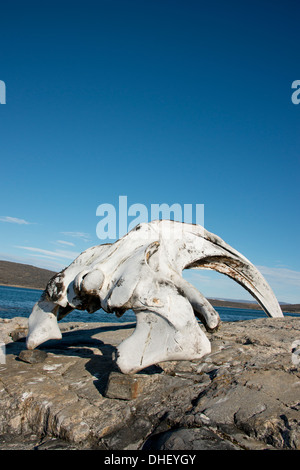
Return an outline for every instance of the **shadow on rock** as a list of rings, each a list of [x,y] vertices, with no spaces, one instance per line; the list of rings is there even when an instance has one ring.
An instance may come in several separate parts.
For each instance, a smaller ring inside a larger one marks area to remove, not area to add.
[[[78,357],[86,360],[84,367],[95,378],[94,385],[100,394],[104,395],[107,385],[109,374],[113,371],[119,371],[115,361],[117,353],[117,345],[130,334],[130,330],[134,330],[135,324],[123,324],[107,325],[88,328],[88,324],[84,324],[81,329],[69,329],[63,332],[64,324],[62,324],[62,339],[58,340],[48,340],[33,351],[40,352],[51,353],[57,356],[68,357]],[[22,356],[22,352],[27,352],[25,344],[25,338],[23,337],[14,342],[7,344],[6,352],[17,356],[15,360],[20,361]]]

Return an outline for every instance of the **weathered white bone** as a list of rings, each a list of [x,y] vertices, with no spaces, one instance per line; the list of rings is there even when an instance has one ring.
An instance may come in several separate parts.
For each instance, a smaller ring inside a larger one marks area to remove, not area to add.
[[[52,302],[41,300],[36,303],[29,318],[29,325],[27,341],[27,349],[33,349],[40,344],[50,339],[61,339],[62,337],[59,327],[58,328],[56,313],[58,306]]]
[[[283,317],[282,312],[274,294],[266,281],[257,269],[242,255],[227,244],[220,238],[198,225],[162,220],[139,225],[115,243],[96,246],[85,251],[68,267],[53,277],[49,282],[40,300],[34,307],[29,319],[29,333],[27,339],[27,347],[31,350],[48,339],[57,339],[61,337],[57,322],[75,308],[92,312],[101,308],[110,313],[114,312],[118,317],[128,309],[132,309],[136,315],[137,323],[133,334],[117,347],[117,363],[122,373],[133,373],[158,362],[170,360],[185,360],[198,359],[210,352],[210,343],[201,328],[196,318],[200,319],[208,331],[213,331],[218,327],[220,320],[218,313],[196,288],[183,279],[182,274],[183,269],[213,269],[234,279],[252,294],[270,317]]]

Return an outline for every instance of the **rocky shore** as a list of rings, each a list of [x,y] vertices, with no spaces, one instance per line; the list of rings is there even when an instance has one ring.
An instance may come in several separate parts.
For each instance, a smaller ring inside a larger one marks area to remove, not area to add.
[[[212,344],[212,352],[201,360],[161,363],[132,376],[121,375],[114,365],[115,347],[133,331],[134,324],[86,323],[60,323],[63,340],[47,342],[32,354],[27,352],[24,339],[27,332],[27,318],[15,318],[11,320],[0,319],[0,340],[3,344],[0,368],[0,449],[75,449],[171,451],[178,450],[224,449],[229,450],[300,449],[300,362],[298,353],[300,348],[300,318],[267,318],[222,324],[216,333],[208,335]]]

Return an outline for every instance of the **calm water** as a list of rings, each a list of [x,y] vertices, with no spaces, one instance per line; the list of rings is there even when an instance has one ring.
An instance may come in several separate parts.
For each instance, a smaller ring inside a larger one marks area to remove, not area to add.
[[[29,317],[29,316],[34,305],[39,299],[41,294],[40,290],[0,286],[0,318]],[[114,314],[108,314],[101,310],[92,314],[82,311],[75,310],[60,321],[65,322],[73,321],[92,322],[113,322],[118,323],[135,321],[135,316],[133,312],[129,310],[121,318],[117,318]],[[233,309],[226,307],[216,307],[222,321],[236,321],[266,317],[265,312],[247,309]],[[294,316],[291,314],[284,314],[289,315]]]

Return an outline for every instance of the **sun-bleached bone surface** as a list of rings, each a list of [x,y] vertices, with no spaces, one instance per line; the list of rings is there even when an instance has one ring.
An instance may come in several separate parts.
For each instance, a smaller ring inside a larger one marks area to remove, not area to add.
[[[198,318],[209,332],[219,327],[220,320],[219,315],[204,296],[193,286],[182,277],[182,270],[187,269],[212,269],[230,277],[247,289],[260,304],[268,316],[279,317],[283,315],[275,296],[270,287],[259,271],[242,255],[217,236],[198,225],[162,220],[138,225],[121,239],[112,244],[99,245],[88,249],[77,257],[73,263],[51,279],[40,299],[34,307],[29,319],[29,331],[27,339],[27,348],[32,349],[49,339],[60,339],[61,335],[57,322],[74,309],[86,310],[91,313],[100,309],[121,316],[127,309],[132,309],[136,316],[136,327],[132,335],[125,340],[118,346],[116,359],[119,369],[124,373],[134,373],[146,367],[159,362],[171,360],[190,360],[200,358],[211,351],[209,341],[199,325]]]

